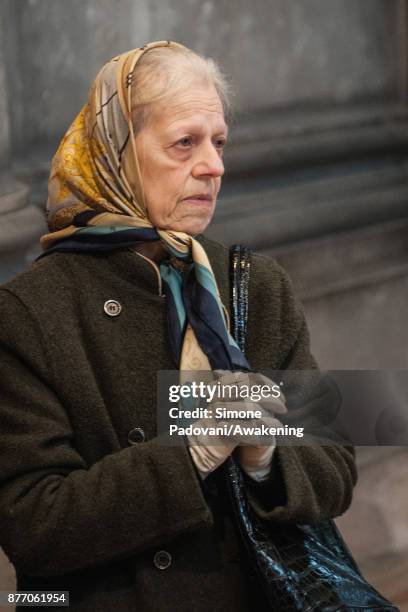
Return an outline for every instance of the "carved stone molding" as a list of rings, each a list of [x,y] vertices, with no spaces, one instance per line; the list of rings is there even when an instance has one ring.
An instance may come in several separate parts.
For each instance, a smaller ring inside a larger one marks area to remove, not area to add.
[[[305,303],[322,297],[344,291],[351,291],[356,288],[368,285],[380,284],[388,280],[408,275],[408,215],[406,219],[400,219],[356,230],[329,236],[316,240],[304,241],[290,247],[266,250],[264,252],[275,257],[282,266],[289,272],[297,293]]]
[[[248,113],[238,116],[232,131],[231,142],[226,154],[226,163],[230,177],[244,177],[269,173],[276,174],[288,169],[320,164],[338,163],[345,160],[369,159],[390,154],[408,154],[408,111],[406,106],[398,101],[384,99],[377,102],[360,101],[360,103],[330,106],[317,102],[309,107],[285,108],[271,108],[255,114]]]
[[[262,251],[273,253],[281,247],[301,241],[318,238],[371,225],[408,217],[408,164],[404,158],[391,158],[368,164],[358,165],[337,166],[324,175],[318,167],[313,173],[294,174],[275,180],[270,177],[239,184],[233,189],[226,190],[226,194],[220,198],[215,217],[209,231],[213,238],[229,243],[242,241]]]

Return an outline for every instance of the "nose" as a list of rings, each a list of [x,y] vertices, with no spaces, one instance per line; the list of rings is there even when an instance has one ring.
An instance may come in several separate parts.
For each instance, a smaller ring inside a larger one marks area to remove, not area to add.
[[[198,178],[204,176],[210,176],[214,178],[222,177],[225,171],[224,164],[219,151],[212,142],[202,146],[197,152],[197,158],[192,171],[194,178]]]

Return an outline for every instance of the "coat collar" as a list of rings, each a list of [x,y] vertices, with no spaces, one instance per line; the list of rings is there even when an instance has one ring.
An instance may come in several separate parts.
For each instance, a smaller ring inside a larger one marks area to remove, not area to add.
[[[157,296],[161,296],[161,281],[158,266],[147,259],[133,249],[125,249],[92,255],[93,256],[104,260],[109,268],[122,279],[137,286],[139,288]],[[201,234],[195,237],[199,243],[202,245],[206,252],[213,269],[223,303],[228,309],[229,303],[229,251],[227,246],[209,239],[205,235]],[[88,253],[85,257],[89,257]]]

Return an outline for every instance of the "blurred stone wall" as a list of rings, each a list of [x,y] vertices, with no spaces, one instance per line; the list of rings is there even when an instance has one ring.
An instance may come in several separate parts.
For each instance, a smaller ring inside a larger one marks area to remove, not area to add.
[[[319,100],[345,102],[365,96],[393,96],[397,86],[396,40],[394,36],[396,3],[388,0],[280,0],[247,2],[243,0],[228,1],[172,0],[165,3],[155,0],[73,0],[69,2],[42,0],[12,0],[12,14],[19,42],[17,66],[23,76],[20,83],[12,80],[19,93],[13,119],[13,146],[23,148],[39,139],[52,141],[61,136],[84,101],[90,82],[100,67],[112,56],[150,40],[174,39],[220,61],[237,86],[237,103],[245,112],[308,102],[314,104]]]
[[[408,344],[405,316],[408,281],[408,252],[407,7],[406,0],[236,0],[170,0],[166,3],[149,0],[0,0],[0,283],[27,266],[38,252],[38,237],[45,231],[44,210],[50,159],[67,127],[85,102],[91,80],[109,57],[150,40],[173,39],[217,59],[235,84],[237,113],[226,158],[227,174],[210,235],[227,243],[243,242],[277,259],[291,274],[296,292],[303,301],[311,332],[313,351],[323,368],[407,368]],[[403,608],[408,597],[404,569],[408,569],[407,449],[397,448],[363,448],[358,451],[360,477],[352,508],[339,521],[347,540],[367,575]],[[14,585],[13,567],[0,561],[0,590]]]

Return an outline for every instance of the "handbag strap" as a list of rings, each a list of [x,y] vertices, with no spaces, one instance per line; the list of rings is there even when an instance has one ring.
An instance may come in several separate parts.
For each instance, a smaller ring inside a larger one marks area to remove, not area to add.
[[[236,244],[230,247],[230,289],[231,319],[231,333],[243,354],[245,355],[248,314],[249,286],[251,267],[251,260],[252,250],[242,245]],[[223,469],[225,475],[227,488],[231,506],[236,517],[236,522],[245,543],[245,535],[242,531],[242,527],[239,515],[243,510],[248,511],[248,502],[246,496],[243,476],[233,453],[224,463]]]
[[[295,584],[281,557],[286,555],[286,562],[296,548],[293,544],[306,541],[306,551],[314,546],[316,550],[329,550],[337,558],[336,565],[350,568],[351,574],[347,574],[348,584],[357,585],[364,597],[357,606],[345,604],[340,607],[336,604],[335,610],[365,610],[369,612],[376,610],[398,612],[398,608],[385,599],[365,581],[358,567],[333,520],[328,519],[318,525],[296,526],[288,527],[286,547],[274,547],[276,565],[279,571],[285,571],[285,575],[272,576],[268,574],[268,566],[265,562],[270,552],[266,546],[269,536],[264,534],[260,521],[253,520],[245,490],[245,484],[239,467],[233,455],[224,462],[224,471],[229,498],[238,529],[249,559],[259,581],[259,586],[263,591],[271,610],[276,609],[276,600],[285,599],[285,609],[297,610],[304,609],[301,601],[296,598],[300,596],[303,600],[304,593],[299,589],[302,585]],[[248,303],[251,266],[251,250],[241,245],[233,245],[230,250],[231,312],[231,332],[244,355],[246,346],[245,340],[248,318]],[[288,598],[285,592],[277,593],[283,577],[292,596]],[[318,593],[315,595],[316,604],[307,609],[315,611],[322,608]],[[336,592],[338,603],[343,593]],[[326,610],[334,608],[328,604]],[[282,526],[278,529],[283,532]]]
[[[231,312],[232,310],[231,332],[243,354],[245,355],[248,314],[249,285],[251,266],[251,258],[252,250],[242,245],[236,244],[230,248],[230,269],[231,291]]]

